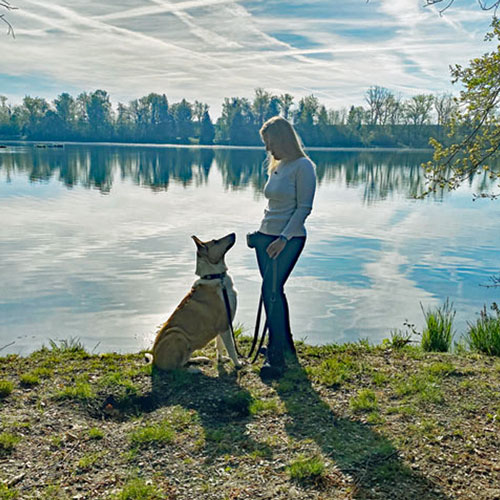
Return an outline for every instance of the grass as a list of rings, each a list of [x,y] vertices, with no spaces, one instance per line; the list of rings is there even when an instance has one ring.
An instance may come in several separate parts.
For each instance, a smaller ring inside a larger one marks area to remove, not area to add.
[[[55,400],[67,400],[65,399],[80,401],[84,402],[95,398],[96,395],[93,388],[91,384],[82,380],[78,380],[74,385],[69,385],[62,390],[56,392],[54,396]]]
[[[0,456],[7,454],[10,454],[21,440],[22,439],[18,436],[8,432],[2,432],[0,435]]]
[[[94,440],[99,440],[103,439],[105,434],[104,431],[96,427],[92,427],[94,428],[89,429],[88,434],[89,439]]]
[[[37,374],[33,373],[25,373],[27,374],[22,374],[20,377],[20,382],[23,387],[32,387],[37,385],[40,384],[40,378]]]
[[[103,452],[96,452],[90,453],[85,455],[78,460],[77,465],[78,472],[86,471],[90,469],[99,462],[99,460],[106,454]]]
[[[367,389],[363,389],[358,392],[358,394],[350,399],[350,407],[355,413],[362,412],[366,412],[376,410],[378,406],[376,395],[373,390]]]
[[[287,472],[289,473],[291,480],[301,483],[306,483],[315,482],[323,476],[326,467],[324,462],[320,456],[316,456],[308,457],[304,455],[300,455],[299,457],[291,462],[287,468]]]
[[[456,312],[453,308],[453,304],[447,299],[443,305],[435,309],[424,310],[422,306],[425,322],[425,326],[422,333],[421,345],[424,351],[443,352],[448,352],[451,347],[454,334],[453,329],[453,322]]]
[[[419,373],[400,379],[395,388],[395,391],[398,396],[414,397],[417,403],[441,403],[443,400],[443,393],[439,384],[439,379],[435,376],[424,373]]]
[[[4,379],[0,379],[0,399],[5,398],[11,394],[14,388],[14,387],[13,383],[9,381]]]
[[[487,313],[486,305],[480,313],[480,316],[475,323],[469,323],[469,328],[466,336],[466,340],[469,346],[472,350],[484,353],[488,355],[500,356],[500,311],[497,305],[495,303],[492,307],[493,311],[496,312],[496,317]]]
[[[159,488],[152,484],[148,484],[144,479],[134,479],[129,481],[119,493],[112,497],[115,500],[165,500],[166,498],[163,492]]]
[[[360,368],[350,355],[342,353],[334,357],[323,360],[318,366],[309,368],[307,373],[317,382],[330,387],[334,387],[339,386],[348,381],[352,378],[354,374],[360,371]]]
[[[55,353],[47,348],[27,357],[6,357],[0,359],[0,379],[11,381],[15,396],[0,401],[0,421],[3,445],[0,454],[0,482],[13,484],[2,492],[5,498],[69,499],[80,496],[107,499],[234,498],[255,498],[258,493],[269,498],[335,498],[427,498],[437,500],[440,496],[425,496],[436,490],[454,498],[474,498],[474,492],[500,488],[500,480],[484,474],[486,462],[497,468],[498,452],[493,439],[500,428],[499,378],[500,360],[477,353],[455,354],[426,352],[415,344],[398,348],[361,344],[313,346],[297,343],[300,366],[290,368],[280,380],[264,383],[250,366],[236,372],[229,363],[217,366],[212,346],[203,351],[215,361],[203,366],[200,374],[146,372],[142,355],[87,355],[66,346]],[[35,374],[41,381],[29,390],[18,390],[22,374]],[[131,393],[129,401],[118,407],[116,395]],[[27,462],[33,464],[28,475],[17,481]]]
[[[6,485],[4,483],[0,482],[0,500],[11,500],[19,498],[19,494],[16,490],[12,490]]]
[[[138,447],[145,447],[151,445],[160,446],[174,442],[175,432],[171,425],[168,421],[164,421],[157,424],[142,427],[131,432],[129,437],[132,445]]]

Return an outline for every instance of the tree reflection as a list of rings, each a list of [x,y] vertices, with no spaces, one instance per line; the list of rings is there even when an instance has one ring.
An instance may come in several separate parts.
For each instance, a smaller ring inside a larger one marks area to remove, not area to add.
[[[26,174],[31,182],[46,182],[56,178],[69,188],[77,186],[96,189],[105,194],[111,191],[113,183],[120,179],[158,191],[166,191],[172,181],[185,186],[206,184],[213,166],[221,173],[224,187],[230,189],[251,188],[257,193],[261,193],[267,178],[264,149],[220,148],[159,147],[68,145],[63,148],[39,148],[28,146],[11,146],[0,157],[0,171],[9,179],[14,174]],[[309,153],[317,168],[318,183],[336,184],[350,188],[361,188],[365,203],[370,204],[394,195],[412,197],[425,190],[425,178],[421,164],[430,159],[430,153],[406,151],[336,151],[316,150]],[[494,181],[483,175],[477,180],[471,179],[477,193],[485,192],[493,186]],[[436,193],[434,197],[441,198],[444,193]]]

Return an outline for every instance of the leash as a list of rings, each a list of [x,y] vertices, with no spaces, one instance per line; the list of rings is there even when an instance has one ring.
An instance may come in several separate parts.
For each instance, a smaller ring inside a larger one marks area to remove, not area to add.
[[[236,352],[238,356],[243,358],[245,357],[239,351],[237,346],[236,339],[233,327],[231,313],[231,309],[230,302],[228,294],[227,289],[224,283],[224,277],[226,276],[226,272],[216,274],[211,274],[203,276],[202,279],[206,279],[210,280],[215,279],[219,279],[221,284],[223,296],[226,312],[228,322],[233,340],[235,347]]]
[[[251,348],[247,357],[251,358],[257,345],[259,334],[261,317],[263,306],[263,289],[265,277],[267,276],[271,262],[270,260],[265,268],[263,283],[261,290],[254,334]],[[273,274],[272,281],[272,290],[270,302],[269,315],[270,317],[276,300],[277,286],[277,259],[272,259],[272,270]],[[251,362],[251,364],[255,363],[259,355],[269,329],[268,324],[268,318],[266,313],[266,319],[258,347]]]
[[[260,352],[269,329],[268,324],[268,316],[271,316],[276,299],[277,287],[277,259],[272,259],[272,290],[270,302],[269,313],[266,317],[261,337],[259,343],[259,335],[261,319],[263,307],[263,291],[264,281],[271,265],[271,261],[268,262],[264,273],[264,277],[259,300],[256,322],[252,344],[249,354],[245,356],[241,354],[238,348],[232,322],[230,301],[226,287],[224,283],[225,272],[217,274],[211,274],[203,276],[202,279],[219,279],[221,283],[227,318],[237,355],[242,358],[249,358],[253,357],[251,364],[255,363]],[[258,346],[255,352],[255,349],[258,342]]]

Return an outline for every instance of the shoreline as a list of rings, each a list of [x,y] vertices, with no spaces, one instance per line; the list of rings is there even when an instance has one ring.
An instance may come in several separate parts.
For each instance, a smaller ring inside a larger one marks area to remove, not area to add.
[[[138,143],[75,141],[33,141],[11,140],[0,141],[4,145],[31,145],[44,144],[51,145],[58,144],[72,146],[89,146],[138,147],[142,147],[150,149],[156,148],[163,149],[173,149],[177,148],[186,149],[206,149],[215,150],[219,149],[250,150],[264,150],[264,146],[245,146],[217,144],[209,145],[190,144],[148,143]],[[305,147],[305,151],[356,152],[432,152],[433,148],[379,147],[336,147],[319,146],[315,147]]]

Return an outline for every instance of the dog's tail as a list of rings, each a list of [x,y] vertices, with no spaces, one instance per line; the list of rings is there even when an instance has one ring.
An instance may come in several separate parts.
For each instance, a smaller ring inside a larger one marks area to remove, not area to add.
[[[150,353],[145,353],[144,355],[146,363],[148,364],[152,364],[153,362],[153,355]]]

